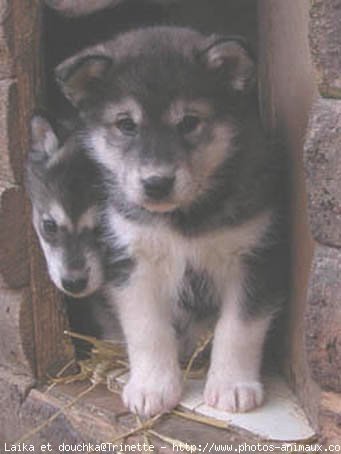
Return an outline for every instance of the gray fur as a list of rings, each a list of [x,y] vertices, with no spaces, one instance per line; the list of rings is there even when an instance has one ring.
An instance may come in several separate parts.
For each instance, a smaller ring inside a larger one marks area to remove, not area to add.
[[[103,284],[115,267],[115,282],[123,281],[125,268],[122,263],[117,267],[116,262],[122,257],[123,251],[111,247],[109,256],[108,249],[103,242],[101,224],[101,208],[106,196],[101,187],[101,179],[96,164],[88,158],[82,146],[82,141],[78,130],[65,131],[67,137],[64,141],[58,139],[48,120],[36,114],[31,121],[32,148],[28,155],[27,168],[27,188],[32,202],[34,225],[44,253],[51,279],[65,295],[65,301],[71,328],[77,332],[103,339],[112,339],[119,331],[116,318],[106,300],[103,290]],[[45,218],[51,219],[51,206],[58,206],[70,221],[69,225],[59,228],[58,234],[52,237],[45,234],[42,223]],[[74,278],[86,278],[89,283],[80,293],[69,291],[63,287],[63,281]],[[81,355],[87,349],[83,342],[76,342],[77,352]],[[57,271],[54,261],[57,254],[60,259],[60,265]],[[58,134],[59,139],[64,136],[64,128]]]
[[[73,296],[85,296],[95,291],[102,285],[104,272],[102,255],[98,232],[99,222],[99,207],[103,197],[99,184],[99,174],[95,165],[82,150],[77,132],[62,144],[58,140],[48,121],[40,116],[35,116],[32,120],[32,149],[28,155],[27,170],[27,187],[32,202],[34,226],[44,252],[51,278],[60,290]],[[86,287],[79,291],[65,288],[62,283],[79,280],[87,281]],[[46,232],[45,222],[52,222],[57,232]]]
[[[179,303],[189,314],[193,314],[194,320],[200,320],[207,319],[215,315],[221,303],[214,287],[214,283],[207,272],[194,270],[191,266],[188,266],[185,272],[183,282],[183,287],[179,294]]]

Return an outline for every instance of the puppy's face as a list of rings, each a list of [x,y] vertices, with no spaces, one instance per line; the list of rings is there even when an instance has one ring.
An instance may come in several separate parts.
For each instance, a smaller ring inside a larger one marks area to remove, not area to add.
[[[104,166],[111,171],[120,190],[128,201],[154,212],[165,212],[190,205],[203,193],[209,189],[212,176],[233,149],[232,142],[235,128],[233,122],[216,118],[213,106],[206,100],[195,100],[175,99],[155,120],[138,100],[131,98],[127,98],[109,104],[104,108],[103,121],[91,130],[89,140],[95,158]]]
[[[153,212],[169,212],[179,208],[185,209],[209,192],[216,179],[217,171],[234,153],[234,141],[238,128],[237,112],[239,100],[249,88],[253,74],[253,64],[244,48],[234,41],[208,38],[188,29],[159,28],[125,34],[114,42],[108,55],[87,57],[62,67],[60,81],[65,93],[80,110],[88,126],[88,143],[95,158],[110,172],[117,188],[129,202]]]
[[[102,285],[103,275],[101,259],[101,251],[98,239],[98,207],[96,200],[95,175],[89,163],[79,150],[74,149],[75,145],[72,140],[65,143],[63,147],[59,147],[57,139],[46,120],[40,117],[35,117],[32,122],[33,149],[29,155],[28,168],[28,186],[33,208],[33,224],[45,257],[50,277],[56,286],[65,293],[74,297],[82,297],[92,294]]]
[[[47,207],[33,207],[33,221],[46,261],[50,277],[54,284],[63,292],[74,297],[83,297],[94,293],[101,285],[103,281],[101,260],[96,235],[96,207],[91,207],[76,221],[72,221],[57,200],[52,200]]]

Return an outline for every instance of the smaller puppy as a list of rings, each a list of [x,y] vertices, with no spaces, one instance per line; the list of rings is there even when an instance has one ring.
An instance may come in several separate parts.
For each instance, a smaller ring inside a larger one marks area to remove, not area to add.
[[[102,196],[99,187],[99,177],[96,166],[82,151],[79,138],[77,133],[72,134],[64,143],[60,143],[49,122],[41,116],[33,116],[31,124],[32,148],[28,156],[27,169],[27,186],[33,209],[33,224],[45,257],[50,277],[53,282],[61,291],[70,296],[77,298],[89,296],[100,288],[104,278],[102,252],[98,232],[98,217],[100,202]]]
[[[100,209],[104,196],[100,188],[99,175],[96,166],[86,155],[80,144],[81,139],[77,131],[73,131],[74,125],[67,125],[63,122],[63,135],[66,128],[68,137],[62,144],[61,134],[56,135],[48,121],[41,116],[34,116],[31,123],[32,149],[28,155],[27,170],[27,185],[32,204],[34,226],[44,254],[50,276],[55,285],[65,294],[66,308],[72,330],[82,334],[91,335],[99,339],[112,340],[120,336],[120,331],[112,311],[108,309],[108,305],[101,287],[111,270],[110,266],[105,266],[107,252],[101,240],[99,221],[100,221]],[[88,346],[75,340],[76,349],[81,356]],[[111,250],[111,257],[115,256]]]

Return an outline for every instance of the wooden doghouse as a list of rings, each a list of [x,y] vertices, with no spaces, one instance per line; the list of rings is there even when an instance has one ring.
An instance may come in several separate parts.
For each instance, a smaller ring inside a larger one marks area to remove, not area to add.
[[[341,438],[341,201],[339,183],[341,179],[341,32],[341,0],[266,0],[232,1],[184,0],[170,9],[171,20],[177,23],[192,24],[206,30],[224,31],[233,25],[232,14],[245,14],[246,24],[253,40],[258,33],[260,97],[264,124],[284,142],[292,157],[292,298],[285,328],[285,354],[282,369],[316,431],[325,442],[339,443]],[[71,399],[77,386],[56,388],[51,395],[44,395],[40,387],[45,378],[72,358],[73,348],[63,335],[66,323],[59,296],[47,278],[44,263],[31,227],[30,210],[23,186],[24,174],[23,164],[29,144],[28,125],[32,111],[44,98],[43,30],[45,18],[40,0],[0,0],[0,124],[1,128],[0,153],[0,322],[0,441],[13,441],[51,415]],[[61,413],[35,440],[66,442],[81,439],[83,435],[90,439],[112,438],[131,424],[132,418],[126,415],[118,397],[109,397],[98,389],[80,405],[75,405],[66,417]],[[212,429],[204,430],[199,424],[170,421],[169,426],[176,432],[181,425],[196,440],[221,439],[221,433]]]

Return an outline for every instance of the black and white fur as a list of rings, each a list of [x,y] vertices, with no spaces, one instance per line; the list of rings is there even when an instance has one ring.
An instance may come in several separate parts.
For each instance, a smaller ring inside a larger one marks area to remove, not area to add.
[[[109,196],[104,212],[108,241],[115,250],[120,250],[118,279],[114,272],[106,287],[107,295],[118,312],[127,341],[131,372],[123,393],[124,402],[131,410],[147,416],[168,410],[178,404],[182,391],[182,382],[178,359],[178,338],[192,336],[198,323],[216,320],[210,366],[204,396],[207,404],[229,411],[248,411],[261,404],[264,398],[260,375],[263,346],[272,319],[285,296],[281,267],[282,177],[283,164],[280,151],[268,145],[261,127],[254,95],[255,64],[242,40],[233,37],[207,36],[187,28],[155,27],[129,32],[99,46],[88,49],[63,63],[56,69],[57,79],[65,95],[79,111],[85,125],[86,143],[90,156],[100,163]]]
[[[37,115],[31,121],[32,148],[28,156],[27,167],[27,186],[32,204],[33,224],[45,257],[50,277],[57,288],[70,296],[79,298],[91,295],[100,288],[103,283],[104,277],[103,255],[99,237],[99,208],[103,198],[101,194],[99,182],[99,174],[95,164],[82,151],[77,133],[73,134],[61,144],[47,118]]]
[[[101,178],[96,164],[88,158],[83,149],[80,136],[73,121],[70,129],[59,124],[58,138],[48,119],[37,114],[31,121],[32,148],[28,156],[27,167],[27,185],[32,204],[34,227],[44,254],[51,280],[66,296],[65,301],[71,329],[82,334],[92,335],[100,339],[111,340],[119,338],[121,334],[115,318],[102,290],[105,280],[113,271],[106,259],[108,252],[101,235],[101,207],[106,197],[101,187]],[[115,256],[110,250],[110,259]]]

